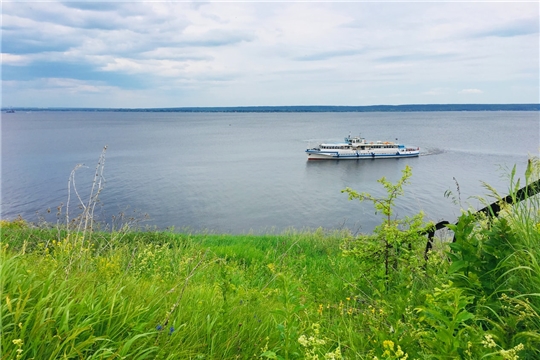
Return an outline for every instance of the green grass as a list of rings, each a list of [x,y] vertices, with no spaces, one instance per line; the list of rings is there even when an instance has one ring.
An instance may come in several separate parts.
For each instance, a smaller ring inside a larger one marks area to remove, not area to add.
[[[42,229],[2,222],[2,358],[15,358],[20,348],[22,358],[50,359],[63,358],[251,358],[262,354],[265,348],[294,357],[301,352],[297,339],[303,330],[320,320],[317,315],[318,304],[329,304],[336,309],[338,301],[354,295],[347,286],[346,281],[353,283],[359,266],[353,259],[342,257],[339,248],[340,234],[305,233],[269,236],[192,235],[154,232],[94,233],[89,240],[54,229]],[[283,346],[284,335],[287,339],[287,349]],[[21,346],[14,344],[19,339],[23,341]]]
[[[457,243],[439,242],[426,263],[422,260],[423,238],[410,240],[415,247],[392,255],[396,271],[390,273],[381,258],[365,256],[361,247],[373,243],[373,235],[353,238],[348,232],[297,232],[292,230],[282,234],[250,235],[195,234],[129,230],[80,233],[56,226],[35,226],[20,220],[0,222],[0,359],[389,359],[523,359],[540,358],[540,201],[535,197],[504,211],[499,219],[489,220],[465,213],[455,228]],[[352,243],[356,251],[342,251]],[[383,228],[377,236],[387,236]]]

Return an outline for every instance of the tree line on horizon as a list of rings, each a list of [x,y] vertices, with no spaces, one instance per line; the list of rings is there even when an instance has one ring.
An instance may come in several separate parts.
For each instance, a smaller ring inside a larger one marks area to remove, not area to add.
[[[104,111],[127,112],[244,112],[349,112],[413,112],[417,111],[421,112],[438,111],[540,111],[540,104],[409,104],[407,105],[378,105],[356,106],[311,105],[285,106],[242,106],[220,107],[182,107],[160,108],[110,108],[72,107],[49,107],[45,108],[33,107],[10,107],[9,110],[22,111]],[[2,111],[7,111],[7,108],[3,108]]]

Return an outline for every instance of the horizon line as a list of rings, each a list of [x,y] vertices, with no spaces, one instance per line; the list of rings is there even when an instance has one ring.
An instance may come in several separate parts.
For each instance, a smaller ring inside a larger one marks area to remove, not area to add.
[[[63,106],[48,106],[44,107],[36,106],[10,106],[8,107],[2,106],[0,110],[21,109],[25,109],[46,110],[51,109],[80,110],[84,109],[107,110],[171,110],[194,109],[246,109],[263,108],[267,109],[302,108],[383,108],[410,107],[504,107],[513,106],[540,107],[540,103],[451,103],[440,103],[436,104],[400,104],[396,105],[388,104],[364,105],[239,105],[217,106],[179,106],[157,107],[104,107],[82,106],[77,107]]]

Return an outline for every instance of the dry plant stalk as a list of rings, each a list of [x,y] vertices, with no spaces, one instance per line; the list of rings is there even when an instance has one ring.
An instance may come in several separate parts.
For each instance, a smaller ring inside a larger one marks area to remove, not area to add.
[[[95,207],[99,200],[99,195],[103,189],[105,180],[103,175],[107,146],[104,147],[97,163],[90,193],[88,201],[85,203],[82,199],[77,189],[75,182],[75,174],[77,170],[85,166],[82,164],[77,164],[71,172],[68,182],[68,197],[66,205],[66,227],[69,235],[70,228],[76,228],[77,233],[81,232],[82,228],[82,237],[85,238],[87,231],[92,232],[94,223],[94,215]],[[79,205],[83,211],[76,217],[70,220],[69,205],[71,200],[71,190],[72,188],[79,202]],[[71,220],[73,225],[69,224]]]

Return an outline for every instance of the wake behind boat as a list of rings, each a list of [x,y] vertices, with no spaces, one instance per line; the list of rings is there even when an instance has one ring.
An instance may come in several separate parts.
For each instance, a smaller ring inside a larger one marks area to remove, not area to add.
[[[343,143],[322,143],[317,147],[305,150],[309,160],[344,159],[365,159],[415,157],[419,156],[420,151],[418,147],[411,147],[393,142],[385,141],[368,142],[363,137],[353,137],[349,136],[345,138]]]

